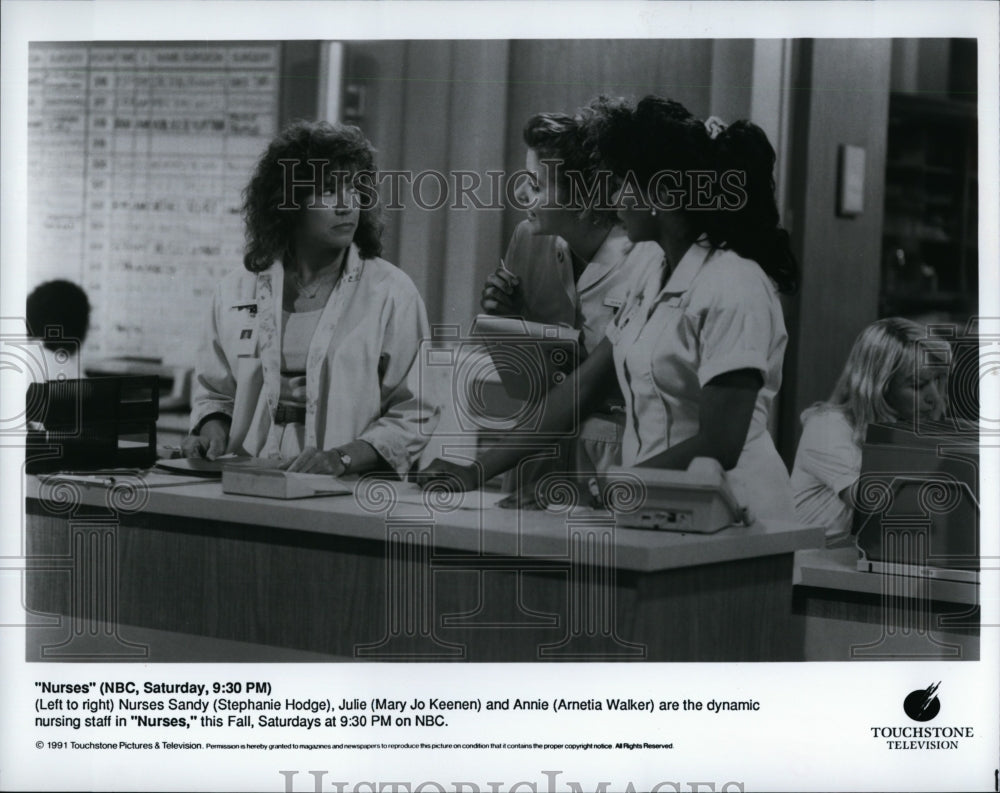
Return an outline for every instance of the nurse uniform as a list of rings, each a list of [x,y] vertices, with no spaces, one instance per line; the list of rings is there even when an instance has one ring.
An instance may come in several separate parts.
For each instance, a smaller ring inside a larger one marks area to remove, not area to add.
[[[741,369],[758,369],[763,379],[743,449],[735,468],[727,474],[736,498],[759,518],[795,520],[789,477],[768,433],[768,415],[781,382],[781,368],[787,337],[776,287],[758,264],[731,251],[714,249],[704,236],[689,248],[664,284],[664,262],[648,267],[635,281],[623,307],[606,331],[613,346],[616,371],[625,400],[626,424],[622,452],[623,466],[634,466],[697,434],[702,390],[715,376]]]

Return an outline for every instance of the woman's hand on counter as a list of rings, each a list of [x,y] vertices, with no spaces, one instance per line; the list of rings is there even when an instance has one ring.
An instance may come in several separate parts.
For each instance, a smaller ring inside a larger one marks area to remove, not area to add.
[[[437,458],[430,463],[425,469],[410,475],[410,481],[419,485],[422,489],[435,488],[449,489],[455,492],[465,492],[477,489],[481,486],[481,473],[477,465],[461,465]]]
[[[197,435],[192,434],[184,438],[181,444],[181,452],[184,457],[202,457],[213,460],[225,453],[229,434],[229,422],[219,419],[209,419],[200,426]]]
[[[538,496],[530,485],[518,489],[496,503],[501,509],[510,509],[540,511],[546,509],[546,505]]]

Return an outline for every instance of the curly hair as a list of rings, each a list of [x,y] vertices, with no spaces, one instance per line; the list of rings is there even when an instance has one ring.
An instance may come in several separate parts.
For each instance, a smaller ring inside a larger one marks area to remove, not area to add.
[[[539,113],[529,118],[524,127],[522,136],[525,144],[537,154],[540,160],[556,160],[555,177],[561,202],[565,199],[569,208],[579,210],[578,219],[609,227],[617,223],[616,212],[610,201],[611,185],[604,178],[609,175],[604,168],[598,145],[598,133],[606,116],[616,111],[624,100],[612,100],[602,96],[576,111],[574,115],[559,113]]]
[[[773,173],[776,155],[764,132],[750,121],[735,121],[712,139],[705,125],[678,102],[648,95],[633,109],[622,104],[605,117],[598,132],[598,147],[606,165],[620,177],[634,176],[641,190],[647,188],[663,172],[672,171],[681,173],[708,172],[715,175],[714,198],[721,200],[716,208],[687,212],[698,233],[705,233],[713,247],[733,250],[742,257],[756,261],[783,292],[793,292],[797,286],[798,266],[790,247],[788,232],[780,227]],[[719,188],[734,174],[740,176],[741,200],[732,205],[726,202]]]
[[[309,189],[315,167],[322,167],[325,174],[345,171],[353,175],[356,182],[365,181],[365,197],[374,198],[375,149],[358,127],[319,121],[295,121],[284,128],[271,142],[258,161],[253,174],[243,193],[242,215],[245,226],[245,245],[244,266],[251,272],[259,272],[267,268],[277,259],[293,253],[293,233],[304,201],[304,191]],[[363,259],[378,257],[382,250],[381,236],[383,227],[379,203],[373,200],[362,202],[359,221],[354,240]],[[294,198],[286,194],[286,170],[289,160],[292,164],[292,177],[296,192]],[[282,208],[290,203],[298,205],[295,209]]]

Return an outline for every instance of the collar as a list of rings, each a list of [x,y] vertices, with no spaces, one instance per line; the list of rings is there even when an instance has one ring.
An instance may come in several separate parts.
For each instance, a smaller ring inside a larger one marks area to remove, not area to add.
[[[622,262],[633,246],[628,238],[623,226],[615,225],[610,230],[599,248],[594,254],[582,273],[576,287],[579,292],[594,285],[603,279]]]
[[[689,289],[693,280],[705,262],[715,250],[708,241],[707,235],[701,235],[687,250],[670,275],[658,296],[683,294]]]

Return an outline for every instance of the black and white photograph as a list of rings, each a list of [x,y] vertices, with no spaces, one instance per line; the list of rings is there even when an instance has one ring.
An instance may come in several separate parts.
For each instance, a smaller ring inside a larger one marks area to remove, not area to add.
[[[1000,790],[1000,535],[997,531],[1000,339],[997,226],[999,10],[991,3],[230,2],[3,2],[1,443],[2,494],[0,790],[522,791]]]

